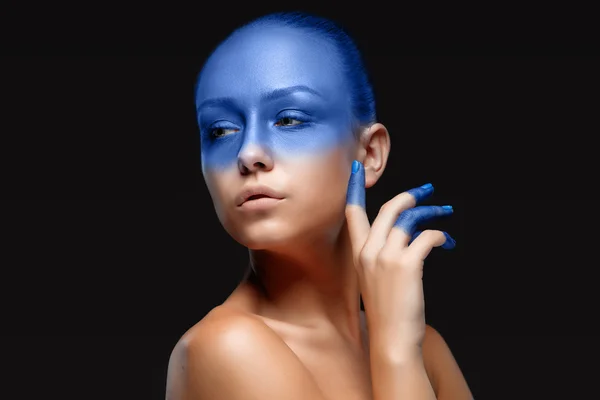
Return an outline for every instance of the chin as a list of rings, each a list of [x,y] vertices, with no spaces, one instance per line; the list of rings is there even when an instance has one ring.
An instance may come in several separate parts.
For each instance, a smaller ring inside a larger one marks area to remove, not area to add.
[[[274,251],[280,253],[292,253],[305,246],[312,246],[316,243],[320,243],[332,240],[335,240],[344,221],[336,221],[332,223],[306,226],[301,223],[307,221],[284,221],[264,220],[246,224],[235,231],[229,231],[230,235],[239,243],[243,246],[251,250],[261,250]]]
[[[242,224],[235,224],[235,226],[225,226],[225,228],[232,238],[243,246],[253,250],[265,250],[279,248],[293,241],[297,238],[299,232],[293,232],[293,223],[266,219],[264,220],[246,221]]]

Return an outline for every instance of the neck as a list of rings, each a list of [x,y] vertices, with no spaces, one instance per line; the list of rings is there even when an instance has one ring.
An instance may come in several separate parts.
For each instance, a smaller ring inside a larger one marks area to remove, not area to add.
[[[355,270],[352,260],[352,255],[346,222],[335,238],[314,240],[310,242],[294,243],[294,247],[278,250],[249,250],[250,264],[246,280],[257,288],[261,294],[261,313],[266,317],[297,325],[308,327],[332,327],[345,337],[357,342],[361,341],[360,324],[360,292]]]

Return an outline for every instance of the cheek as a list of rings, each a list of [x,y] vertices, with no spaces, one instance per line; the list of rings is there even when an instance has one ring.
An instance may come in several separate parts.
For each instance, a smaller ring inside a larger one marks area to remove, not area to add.
[[[231,205],[227,204],[232,201],[231,196],[231,189],[237,170],[233,171],[231,168],[227,169],[209,169],[203,168],[203,175],[217,214],[221,217],[222,211]]]
[[[293,162],[298,164],[293,166],[297,183],[295,190],[300,193],[303,199],[303,203],[317,212],[331,212],[331,209],[343,209],[345,202],[347,190],[351,169],[352,157],[347,149],[339,148],[332,151],[322,154],[317,157],[307,157],[302,160],[298,159]]]

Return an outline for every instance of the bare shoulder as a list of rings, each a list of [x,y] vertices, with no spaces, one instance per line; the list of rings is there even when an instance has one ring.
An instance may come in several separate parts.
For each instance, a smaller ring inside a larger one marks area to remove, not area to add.
[[[422,348],[424,361],[427,372],[437,397],[439,400],[450,399],[463,399],[468,400],[472,399],[472,395],[465,379],[451,351],[442,335],[436,329],[427,324]]]
[[[197,324],[184,334],[175,346],[169,360],[167,379],[167,400],[197,400],[217,398],[227,400],[258,398],[321,399],[322,395],[311,375],[281,338],[257,317],[235,310],[217,306]]]

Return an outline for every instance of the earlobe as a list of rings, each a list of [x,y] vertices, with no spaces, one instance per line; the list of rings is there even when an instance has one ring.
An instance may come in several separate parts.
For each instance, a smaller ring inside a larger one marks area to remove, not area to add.
[[[373,186],[381,176],[386,166],[391,147],[391,140],[387,129],[382,123],[375,123],[362,133],[360,144],[360,154],[361,158],[357,158],[363,163],[365,170],[365,187],[368,188]]]

